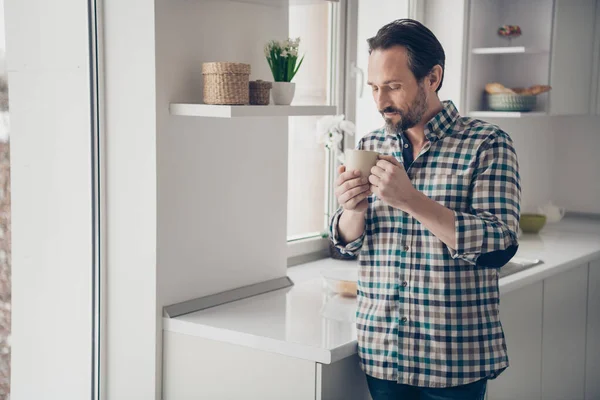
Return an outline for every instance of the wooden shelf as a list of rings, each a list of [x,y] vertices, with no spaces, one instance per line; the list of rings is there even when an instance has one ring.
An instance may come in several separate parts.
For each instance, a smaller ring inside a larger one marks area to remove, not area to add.
[[[540,54],[549,53],[549,51],[541,49],[521,46],[514,46],[510,47],[488,47],[476,48],[472,49],[472,53],[478,55],[518,54]]]
[[[467,113],[468,117],[481,118],[515,118],[532,117],[536,117],[547,116],[547,112],[538,112],[534,111],[530,112],[512,112],[490,111],[472,111]]]
[[[276,105],[260,106],[249,105],[241,106],[212,105],[183,103],[171,103],[169,109],[171,115],[186,116],[217,118],[259,117],[276,117],[309,116],[335,115],[337,112],[337,106],[307,106],[303,105],[295,106],[280,106]]]

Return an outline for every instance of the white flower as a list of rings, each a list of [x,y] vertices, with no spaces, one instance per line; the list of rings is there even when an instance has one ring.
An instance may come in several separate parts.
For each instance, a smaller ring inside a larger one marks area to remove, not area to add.
[[[335,116],[330,115],[320,118],[317,122],[317,137],[324,137],[329,134],[330,131],[335,127],[344,119],[344,115],[337,115]]]
[[[324,116],[317,121],[316,138],[318,143],[324,144],[328,149],[332,149],[338,156],[338,159],[343,163],[344,158],[343,155],[342,142],[346,134],[352,137],[355,133],[355,126],[352,122],[344,120],[345,116],[343,115],[337,115],[335,116]]]
[[[344,120],[342,120],[339,124],[340,129],[350,136],[354,136],[356,129],[355,124],[350,121]]]
[[[286,57],[288,56],[288,52],[285,50],[283,50],[280,55],[282,56],[280,57]]]
[[[337,144],[341,143],[344,137],[343,132],[342,132],[337,129],[332,130],[330,138],[330,139],[333,144]]]
[[[293,49],[290,51],[290,55],[296,57],[298,56],[298,49]]]

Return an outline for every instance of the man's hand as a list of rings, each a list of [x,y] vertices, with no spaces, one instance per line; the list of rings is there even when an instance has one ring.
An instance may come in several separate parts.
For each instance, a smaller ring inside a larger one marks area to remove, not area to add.
[[[339,175],[336,181],[335,193],[338,203],[347,211],[362,213],[366,212],[368,205],[367,197],[371,194],[368,177],[361,177],[359,171],[346,171],[345,166],[340,166],[338,170]]]
[[[371,184],[371,191],[385,203],[393,207],[405,211],[408,207],[408,203],[416,196],[417,191],[413,186],[404,168],[395,157],[387,155],[380,155],[377,163],[371,170],[371,174],[368,179]]]

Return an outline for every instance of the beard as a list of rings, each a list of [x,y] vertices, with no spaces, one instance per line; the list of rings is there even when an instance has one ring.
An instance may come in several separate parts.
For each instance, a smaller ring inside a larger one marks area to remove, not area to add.
[[[395,135],[407,130],[415,126],[421,122],[423,116],[427,110],[427,97],[424,89],[422,85],[419,85],[419,89],[415,98],[412,103],[408,106],[406,112],[391,106],[379,111],[385,119],[385,128],[388,133]],[[384,113],[397,113],[400,117],[399,121],[394,124],[390,118],[385,118]]]

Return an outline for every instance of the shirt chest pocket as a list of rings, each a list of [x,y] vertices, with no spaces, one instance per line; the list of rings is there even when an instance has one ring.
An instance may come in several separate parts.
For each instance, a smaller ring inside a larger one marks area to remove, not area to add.
[[[470,180],[468,176],[462,175],[457,175],[438,174],[436,175],[425,175],[415,178],[413,181],[415,188],[420,191],[433,200],[453,210],[460,211],[468,210],[469,204],[469,200]]]

